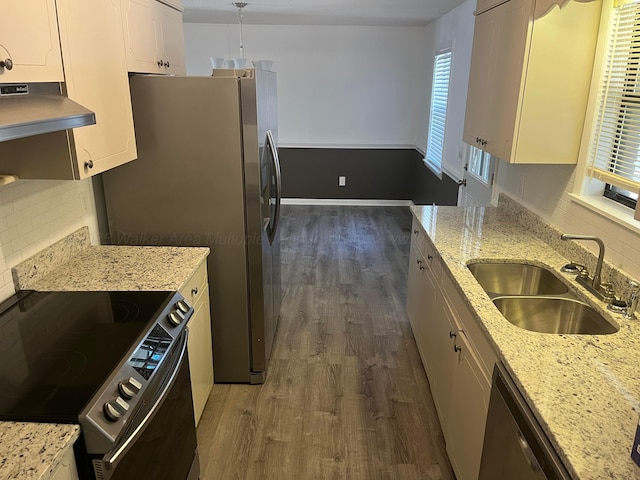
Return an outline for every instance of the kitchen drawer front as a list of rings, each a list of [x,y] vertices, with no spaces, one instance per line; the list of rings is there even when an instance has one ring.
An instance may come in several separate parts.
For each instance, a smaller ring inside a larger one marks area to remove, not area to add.
[[[461,330],[465,332],[467,339],[475,351],[484,373],[488,379],[492,378],[492,374],[494,366],[498,359],[494,349],[476,320],[462,298],[449,274],[445,272],[441,276],[441,285],[445,294],[444,297],[454,314]]]
[[[419,256],[424,256],[425,248],[426,235],[420,224],[414,216],[413,220],[411,230],[412,239],[416,244],[418,248]]]
[[[206,288],[208,283],[207,274],[207,264],[205,259],[200,265],[199,265],[194,273],[180,290],[180,292],[187,301],[193,306],[197,303],[202,295],[202,293]]]
[[[439,255],[436,249],[427,236],[425,234],[424,238],[423,249],[423,253],[425,262],[430,269],[433,277],[437,281],[441,278],[442,270],[442,263]]]

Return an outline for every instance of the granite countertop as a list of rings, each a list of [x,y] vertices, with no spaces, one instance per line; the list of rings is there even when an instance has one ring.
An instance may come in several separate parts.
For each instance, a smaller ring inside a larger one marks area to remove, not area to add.
[[[68,261],[45,274],[32,276],[24,275],[20,281],[19,288],[46,291],[60,291],[73,290],[77,291],[126,290],[158,290],[177,291],[184,285],[196,268],[208,256],[209,247],[156,247],[134,246],[91,246],[84,249]],[[30,267],[26,260],[25,270],[42,271],[41,267]]]
[[[416,205],[412,210],[441,256],[444,267],[456,281],[460,291],[537,417],[573,477],[581,480],[604,479],[640,479],[640,468],[629,458],[640,410],[640,375],[636,359],[640,350],[640,319],[628,320],[617,314],[612,315],[604,309],[604,305],[575,282],[575,276],[560,273],[560,267],[571,261],[532,233],[537,226],[515,222],[513,216],[498,208],[421,207]],[[465,265],[470,261],[491,259],[524,261],[548,267],[567,283],[573,285],[580,295],[620,328],[619,332],[609,335],[562,335],[535,333],[517,327],[505,320]]]
[[[162,247],[90,246],[89,241],[89,230],[84,227],[13,268],[14,282],[17,290],[66,291],[141,290],[178,291],[189,279],[197,267],[208,257],[209,247]],[[67,449],[71,447],[80,434],[79,425],[0,422],[0,479],[48,480],[59,465]]]
[[[43,480],[50,479],[55,471],[59,466],[67,449],[71,447],[80,434],[80,425],[67,425],[9,422],[0,422],[0,477],[4,480]]]

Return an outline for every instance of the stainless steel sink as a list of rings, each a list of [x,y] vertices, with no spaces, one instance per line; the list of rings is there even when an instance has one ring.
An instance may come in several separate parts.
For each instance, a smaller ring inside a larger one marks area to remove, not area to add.
[[[507,295],[565,295],[569,290],[566,285],[547,269],[538,266],[519,263],[472,263],[467,266],[471,272],[486,292],[494,294]]]
[[[617,332],[620,328],[610,323],[595,310],[588,305],[575,299],[565,298],[514,296],[493,298],[493,302],[501,313],[510,323],[527,330],[543,333],[570,334],[609,334]]]

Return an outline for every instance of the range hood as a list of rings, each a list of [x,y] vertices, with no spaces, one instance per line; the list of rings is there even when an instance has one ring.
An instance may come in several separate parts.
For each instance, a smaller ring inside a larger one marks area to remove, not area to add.
[[[71,100],[63,94],[62,84],[54,82],[47,83],[0,84],[0,142],[95,124],[96,120],[93,112]]]

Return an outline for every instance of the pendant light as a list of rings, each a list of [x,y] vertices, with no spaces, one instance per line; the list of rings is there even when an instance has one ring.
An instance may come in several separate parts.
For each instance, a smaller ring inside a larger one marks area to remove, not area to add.
[[[245,58],[244,54],[243,37],[243,22],[242,24],[243,18],[242,9],[249,4],[245,2],[234,2],[231,4],[238,8],[239,22],[240,45],[240,56],[243,60]]]

